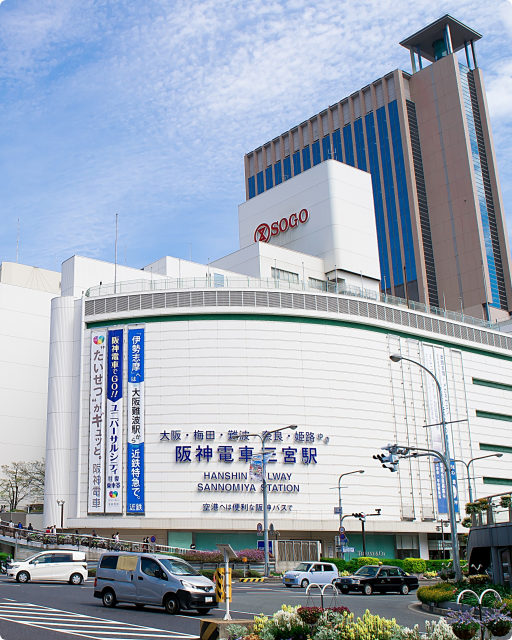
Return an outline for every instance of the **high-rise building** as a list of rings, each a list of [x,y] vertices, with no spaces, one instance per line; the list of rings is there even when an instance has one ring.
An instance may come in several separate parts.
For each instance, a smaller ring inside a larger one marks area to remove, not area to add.
[[[373,82],[249,153],[245,157],[246,192],[248,200],[331,158],[371,173],[378,239],[382,290],[400,297],[454,310],[489,319],[501,319],[509,315],[512,304],[510,255],[498,174],[482,73],[478,66],[475,44],[482,36],[450,16],[446,15],[399,43],[411,51],[412,73],[396,70]]]

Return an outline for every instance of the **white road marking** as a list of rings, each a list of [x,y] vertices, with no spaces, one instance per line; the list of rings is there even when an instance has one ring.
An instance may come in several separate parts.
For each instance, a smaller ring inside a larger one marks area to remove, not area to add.
[[[118,621],[99,618],[76,613],[41,606],[30,603],[21,603],[11,599],[9,603],[0,603],[0,619],[11,622],[39,628],[88,638],[96,640],[181,640],[197,638],[197,636],[180,632],[129,624]]]

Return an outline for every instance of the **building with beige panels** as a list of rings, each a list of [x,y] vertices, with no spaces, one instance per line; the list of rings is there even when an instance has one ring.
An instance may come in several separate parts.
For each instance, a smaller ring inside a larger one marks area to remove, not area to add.
[[[328,159],[334,159],[371,173],[381,269],[381,289],[389,294],[494,320],[506,318],[512,305],[510,257],[500,186],[482,73],[478,65],[474,43],[483,36],[447,15],[399,43],[411,51],[412,74],[397,69],[310,118],[245,156],[246,191],[248,200]],[[333,272],[330,279],[338,280],[338,274]]]

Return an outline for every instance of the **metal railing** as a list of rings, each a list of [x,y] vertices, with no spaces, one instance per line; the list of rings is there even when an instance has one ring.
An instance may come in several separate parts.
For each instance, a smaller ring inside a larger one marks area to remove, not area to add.
[[[510,497],[510,493],[504,493],[485,497],[476,501],[477,503],[486,499],[489,506],[478,513],[471,514],[471,527],[478,527],[496,524],[511,523],[512,525],[512,505],[508,506],[502,506],[502,497]]]
[[[500,331],[512,322],[490,322],[461,313],[390,295],[381,292],[359,287],[327,281],[323,282],[317,281],[313,284],[305,281],[293,282],[272,278],[233,277],[224,277],[222,281],[217,280],[212,276],[182,279],[164,278],[153,280],[141,279],[95,286],[88,289],[85,295],[91,298],[112,295],[138,293],[149,291],[159,291],[182,290],[217,288],[242,289],[273,289],[297,291],[324,292],[340,295],[356,297],[392,305],[474,326]]]

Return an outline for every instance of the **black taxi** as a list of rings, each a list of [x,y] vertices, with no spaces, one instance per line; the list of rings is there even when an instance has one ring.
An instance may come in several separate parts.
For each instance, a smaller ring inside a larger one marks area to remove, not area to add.
[[[417,577],[408,574],[400,568],[391,566],[385,566],[365,565],[352,575],[348,576],[339,577],[333,582],[341,593],[348,593],[351,591],[356,591],[361,592],[366,595],[370,595],[375,592],[383,593],[388,592],[396,592],[406,595],[411,591],[416,590],[419,585]]]

